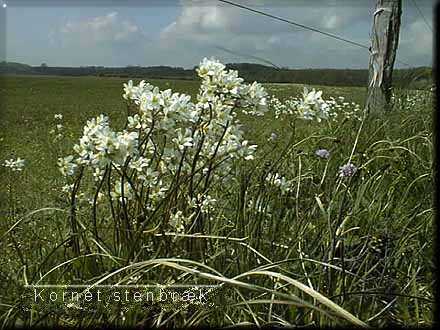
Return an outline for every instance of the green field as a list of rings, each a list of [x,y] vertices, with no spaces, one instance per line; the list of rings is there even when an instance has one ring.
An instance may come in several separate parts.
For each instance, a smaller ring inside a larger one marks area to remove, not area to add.
[[[410,326],[427,326],[433,323],[433,167],[432,92],[397,91],[396,98],[403,100],[388,114],[372,114],[363,123],[353,118],[318,123],[284,117],[278,119],[270,112],[261,117],[238,115],[244,127],[246,139],[259,146],[254,161],[234,167],[234,180],[226,185],[221,180],[212,188],[220,209],[201,229],[206,238],[160,236],[167,228],[153,229],[162,216],[151,217],[150,231],[134,243],[139,251],[134,258],[114,243],[108,208],[99,209],[101,245],[93,239],[90,209],[77,213],[85,238],[80,252],[82,257],[75,256],[70,245],[69,202],[61,192],[64,180],[57,168],[57,158],[68,155],[80,137],[87,120],[102,113],[109,115],[112,127],[123,129],[128,110],[122,96],[123,79],[88,77],[33,77],[7,76],[1,80],[0,161],[20,157],[27,161],[23,172],[12,172],[0,166],[0,325],[94,325],[104,323],[119,325],[229,325],[238,324],[345,325],[357,322],[349,314],[371,326],[399,325]],[[29,310],[22,309],[24,285],[30,283],[94,283],[109,274],[109,283],[135,284],[140,283],[228,283],[219,294],[226,297],[222,304],[202,309],[193,305],[181,311],[159,305],[148,308],[137,306],[121,311],[121,305],[89,313],[65,310],[52,314],[35,306]],[[311,86],[323,91],[323,98],[343,96],[347,102],[364,103],[365,88]],[[269,167],[291,179],[295,189],[283,195],[263,182]],[[191,81],[152,80],[148,82],[159,87],[196,96],[200,83]],[[303,86],[294,84],[265,84],[267,91],[281,99],[301,95]],[[360,170],[348,181],[338,179],[338,169],[350,159]],[[55,143],[49,131],[55,128],[54,114],[63,114],[63,138]],[[328,160],[317,158],[315,151],[324,148],[331,152]],[[193,254],[188,245],[201,243],[202,256]],[[115,274],[116,269],[142,262],[138,268]],[[261,202],[262,210],[255,211],[256,200]],[[273,132],[277,135],[276,141],[267,141]],[[84,257],[94,253],[102,256]],[[226,281],[236,277],[236,282]]]
[[[18,156],[26,159],[30,165],[25,175],[28,181],[23,198],[32,197],[26,203],[31,209],[42,207],[42,197],[45,205],[53,205],[53,192],[49,191],[35,200],[36,204],[31,204],[35,193],[40,194],[42,185],[53,185],[57,175],[56,159],[70,152],[71,148],[77,141],[87,120],[102,113],[109,115],[112,123],[120,127],[124,126],[126,114],[126,106],[122,96],[122,84],[127,80],[116,78],[79,77],[63,77],[9,76],[2,79],[1,99],[3,108],[0,135],[1,142],[0,159],[8,159],[14,156]],[[257,144],[265,143],[273,130],[289,130],[288,126],[273,120],[268,121],[252,120],[246,126],[249,133],[248,138],[253,138]],[[199,82],[180,80],[173,81],[161,80],[149,80],[150,83],[157,86],[161,89],[171,89],[178,92],[190,94],[194,99],[198,91]],[[347,88],[315,86],[324,91],[324,95],[345,97],[349,100],[362,104],[364,96],[364,89],[356,87],[352,88]],[[267,89],[280,98],[301,94],[303,86],[295,84],[267,84]],[[62,113],[64,124],[68,138],[62,143],[52,145],[49,130],[55,127],[54,114]],[[3,195],[1,201],[6,200]]]

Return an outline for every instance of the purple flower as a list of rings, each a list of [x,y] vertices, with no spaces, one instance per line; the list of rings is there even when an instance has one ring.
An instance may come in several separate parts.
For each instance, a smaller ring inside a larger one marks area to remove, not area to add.
[[[318,149],[315,153],[318,157],[328,159],[330,155],[329,151],[325,149]]]
[[[339,177],[352,177],[356,173],[358,169],[355,165],[351,163],[348,163],[340,167],[339,173]]]
[[[269,136],[268,141],[275,141],[277,138],[279,136],[275,133],[271,133],[270,138]]]

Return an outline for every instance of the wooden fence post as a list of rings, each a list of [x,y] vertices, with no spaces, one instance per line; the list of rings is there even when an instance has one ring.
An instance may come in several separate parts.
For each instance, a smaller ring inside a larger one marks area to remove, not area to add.
[[[392,78],[393,68],[398,44],[402,7],[402,0],[377,0],[376,7],[373,17],[373,25],[371,37],[370,57],[369,66],[369,81],[366,105],[365,109],[367,113],[386,110],[390,110]]]

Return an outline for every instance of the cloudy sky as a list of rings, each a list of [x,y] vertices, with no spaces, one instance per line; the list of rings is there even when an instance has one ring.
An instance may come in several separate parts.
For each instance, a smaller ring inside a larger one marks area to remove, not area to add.
[[[46,1],[3,0],[4,5],[0,7],[6,19],[6,60],[34,65],[39,65],[44,62],[51,66],[83,66],[92,65],[115,66],[139,65],[144,66],[161,65],[180,66],[188,68],[198,64],[203,57],[215,57],[225,62],[258,62],[269,61],[279,66],[294,68],[367,68],[369,51],[355,46],[214,0],[201,0],[103,1],[97,0],[86,3],[81,1]],[[334,34],[368,46],[375,0],[232,0],[237,3]],[[413,66],[432,65],[433,39],[433,12],[434,0],[404,0],[400,41],[397,59]],[[413,4],[418,5],[427,23]]]

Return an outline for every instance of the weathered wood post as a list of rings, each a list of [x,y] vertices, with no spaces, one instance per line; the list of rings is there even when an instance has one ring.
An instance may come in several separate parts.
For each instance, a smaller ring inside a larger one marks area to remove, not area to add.
[[[393,68],[398,44],[402,7],[402,0],[377,0],[376,5],[376,9],[373,16],[373,25],[371,37],[370,57],[369,66],[369,81],[366,105],[365,109],[367,113],[386,110],[390,110],[392,78]]]

